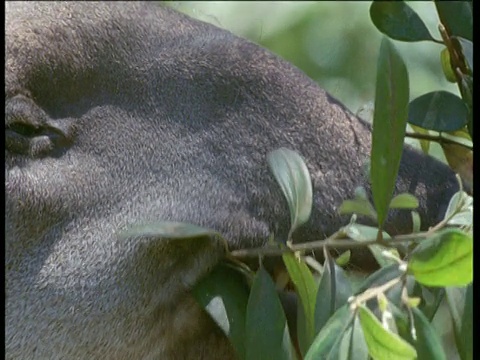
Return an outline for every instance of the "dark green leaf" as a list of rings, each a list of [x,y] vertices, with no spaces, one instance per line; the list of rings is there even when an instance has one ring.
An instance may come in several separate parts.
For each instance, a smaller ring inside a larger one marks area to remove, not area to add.
[[[338,354],[338,355],[334,353],[329,356],[328,359],[349,360],[357,360],[368,359],[368,350],[363,333],[359,320],[356,316],[352,322],[343,335],[338,345],[340,346],[334,348]]]
[[[454,326],[456,345],[462,360],[468,360],[473,359],[473,283],[465,287],[448,287],[445,289],[447,297],[449,309]]]
[[[363,282],[357,290],[356,289],[355,296],[365,291],[370,288],[379,286],[392,280],[404,274],[399,268],[399,264],[392,264],[382,268],[369,275]]]
[[[402,153],[408,112],[409,90],[408,73],[402,58],[389,40],[384,38],[381,45],[377,69],[374,121],[373,124],[371,166],[371,178],[373,198],[377,213],[379,226],[382,226],[386,218],[389,204],[392,197]]]
[[[207,311],[229,338],[235,349],[239,359],[245,359],[245,328],[246,310],[248,299],[248,288],[242,275],[238,272],[227,266],[220,264],[206,277],[196,284],[192,292],[195,298]]]
[[[255,276],[247,306],[246,329],[246,360],[252,360],[256,359],[260,360],[269,359],[275,360],[290,359],[294,358],[294,352],[289,335],[285,315],[273,282],[267,272],[261,267]]]
[[[267,160],[273,174],[280,186],[287,201],[289,207],[291,218],[291,233],[301,225],[308,221],[311,211],[313,198],[312,191],[312,186],[310,176],[308,170],[304,161],[300,155],[293,151],[285,148],[281,148],[269,153]]]
[[[372,312],[366,306],[360,306],[358,314],[364,335],[368,348],[370,356],[375,360],[382,360],[389,359],[391,360],[416,359],[416,351],[410,344],[397,335],[385,329]]]
[[[454,324],[456,335],[457,336],[460,334],[462,321],[463,310],[465,303],[465,296],[467,287],[446,287],[445,292],[447,303],[449,308],[450,314]]]
[[[441,303],[445,296],[445,289],[437,287],[428,287],[416,282],[413,288],[412,296],[416,296],[421,298],[422,300],[419,306],[419,308],[429,321],[432,321],[438,310]]]
[[[414,343],[419,359],[446,360],[446,356],[443,350],[441,342],[433,327],[423,313],[418,308],[411,308],[413,315],[417,339]]]
[[[473,300],[473,284],[469,284],[465,296],[465,302],[462,320],[460,336],[462,343],[460,347],[460,352],[462,360],[473,359]]]
[[[462,75],[461,87],[461,91],[462,97],[468,109],[471,111],[471,110],[473,103],[473,96],[472,98],[473,90],[473,77],[468,75],[464,75],[463,77]],[[471,135],[469,137],[473,138]]]
[[[404,275],[404,272],[400,270],[398,264],[393,264],[384,267],[369,275],[358,288],[355,292],[355,295],[362,293],[371,288],[380,286],[394,279]],[[402,284],[400,283],[393,287],[385,293],[390,304],[396,304],[400,307],[401,301],[401,296]],[[373,309],[377,309],[378,303],[375,299],[368,302],[368,306]],[[407,283],[411,281],[407,278]]]
[[[444,91],[435,91],[423,95],[413,100],[410,104],[408,116],[408,122],[426,129],[442,132],[454,131],[463,128],[467,123],[467,116],[468,110],[461,98],[451,93]]]
[[[311,318],[307,320],[303,306],[302,301],[297,301],[297,309],[296,313],[297,315],[295,327],[296,327],[297,340],[299,349],[302,356],[307,352],[313,340],[310,333],[308,332],[309,328],[309,324],[313,323]],[[294,326],[289,324],[289,326],[292,330],[295,328]]]
[[[337,346],[341,337],[345,332],[353,319],[348,305],[344,305],[335,312],[315,338],[304,359],[308,360],[325,359],[330,352]]]
[[[462,97],[466,105],[468,110],[467,115],[467,126],[470,137],[473,139],[473,82],[473,77],[468,75],[464,75],[461,80],[460,87]]]
[[[393,39],[412,42],[413,41],[434,40],[430,34],[427,28],[416,12],[411,9],[404,1],[374,1],[370,8],[370,16],[375,26],[383,33]]]
[[[473,279],[473,241],[472,237],[456,229],[447,229],[436,234],[430,238],[424,240],[417,246],[408,262],[408,272],[414,276],[417,281],[425,285],[434,286],[461,286],[469,284]]]
[[[305,332],[302,331],[302,336],[299,342],[303,353],[305,353],[313,340],[315,334],[314,321],[315,303],[318,286],[314,279],[312,274],[307,266],[304,262],[297,259],[294,254],[290,252],[285,252],[282,257],[291,279],[294,284],[301,303],[304,317],[301,319],[305,320],[305,324],[301,324],[306,327]],[[297,324],[298,328],[300,329],[300,324]],[[302,338],[304,334],[306,338]]]
[[[335,264],[330,255],[325,258],[324,271],[318,288],[318,292],[316,297],[315,312],[315,331],[319,332],[326,323],[329,318],[334,314],[337,309],[347,302],[348,298],[352,295],[351,285],[342,268]]]
[[[436,8],[441,22],[445,27],[450,35],[457,35],[473,41],[473,20],[471,2],[467,1],[435,1]]]
[[[470,75],[474,74],[473,73],[473,43],[470,41],[461,37],[452,37],[452,41],[453,41],[457,48],[461,49],[461,53],[463,54],[466,64],[468,68],[471,72]]]
[[[368,349],[364,338],[362,329],[359,320],[355,317],[349,322],[347,327],[342,332],[338,334],[338,338],[327,354],[323,350],[317,354],[317,358],[324,358],[328,360],[368,360]],[[318,356],[321,354],[325,356],[322,357]]]

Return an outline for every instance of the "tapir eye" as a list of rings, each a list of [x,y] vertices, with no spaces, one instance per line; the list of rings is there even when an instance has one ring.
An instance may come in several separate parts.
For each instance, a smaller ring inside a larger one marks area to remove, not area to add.
[[[5,127],[5,149],[9,152],[13,154],[25,155],[33,157],[41,157],[50,156],[57,157],[62,155],[71,143],[71,139],[72,135],[67,126],[62,125],[61,121],[48,119],[48,116],[34,103],[29,99],[23,96],[17,96],[7,102],[6,108]]]

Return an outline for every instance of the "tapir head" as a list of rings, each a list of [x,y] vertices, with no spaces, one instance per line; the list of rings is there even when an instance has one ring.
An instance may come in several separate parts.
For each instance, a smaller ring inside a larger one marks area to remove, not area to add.
[[[188,290],[221,259],[224,251],[205,239],[189,244],[117,238],[117,231],[129,224],[160,220],[183,221],[219,230],[229,242],[230,249],[263,245],[272,233],[281,238],[288,231],[289,213],[284,199],[267,166],[266,154],[284,145],[303,155],[311,173],[314,191],[314,207],[311,221],[297,234],[304,239],[318,239],[333,232],[349,220],[336,214],[342,200],[351,197],[357,185],[367,185],[363,167],[370,153],[371,129],[295,68],[269,52],[229,33],[154,4],[128,3],[23,2],[6,4],[5,112],[6,290],[6,358],[120,359],[135,358],[228,358],[232,354],[221,333],[190,297]],[[420,212],[425,228],[435,222],[443,214],[450,198],[458,188],[453,174],[446,166],[410,149],[405,150],[396,191],[408,191],[420,197]],[[395,232],[411,231],[407,215],[393,214],[388,225]]]

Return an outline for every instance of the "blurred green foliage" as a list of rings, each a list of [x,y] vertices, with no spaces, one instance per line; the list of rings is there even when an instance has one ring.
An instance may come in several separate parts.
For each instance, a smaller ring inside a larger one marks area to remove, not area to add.
[[[229,30],[238,35],[249,39],[269,49],[295,65],[301,69],[353,112],[374,99],[376,63],[382,34],[372,24],[369,14],[370,2],[341,1],[299,2],[272,2],[230,1],[226,2],[214,1],[206,2],[196,1],[168,2],[174,8],[199,19]],[[439,54],[442,49],[441,45],[425,41],[413,43],[394,42],[409,70],[411,87],[410,92],[411,100],[427,92],[437,90],[446,90],[458,94],[458,89],[454,84],[448,83],[443,74],[439,60]],[[440,39],[437,27],[439,21],[433,2],[409,2],[409,4],[421,17],[434,37]]]
[[[369,15],[370,1],[322,1],[318,2],[300,1],[267,2],[253,1],[171,1],[166,3],[177,10],[230,31],[237,35],[248,39],[265,47],[295,65],[354,113],[363,107],[362,117],[370,118],[369,110],[375,96],[376,63],[382,35],[374,26]],[[409,70],[410,84],[410,100],[431,91],[445,90],[460,95],[456,86],[445,79],[439,59],[442,46],[428,41],[409,43],[395,41],[395,45]],[[436,39],[441,39],[437,28],[439,21],[433,2],[420,1],[408,3],[422,18],[430,32]],[[432,143],[429,153],[446,163],[442,149],[438,144]],[[419,142],[412,139],[405,139],[408,143],[419,148]]]

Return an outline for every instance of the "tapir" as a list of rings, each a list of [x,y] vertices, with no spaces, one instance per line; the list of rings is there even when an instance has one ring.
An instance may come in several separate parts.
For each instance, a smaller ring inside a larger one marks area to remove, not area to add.
[[[337,212],[342,200],[352,197],[357,186],[370,187],[365,165],[371,150],[371,126],[352,114],[301,71],[264,48],[217,27],[193,19],[156,3],[119,2],[6,2],[5,47],[5,348],[7,359],[234,359],[236,354],[223,332],[192,297],[191,290],[225,255],[225,248],[206,238],[188,242],[170,242],[152,238],[119,238],[118,231],[134,224],[161,221],[185,222],[218,231],[227,241],[230,250],[263,246],[272,235],[281,240],[289,231],[290,215],[280,188],[267,166],[267,153],[284,146],[301,154],[310,172],[314,195],[311,219],[294,234],[294,241],[323,238],[349,222]],[[447,166],[411,148],[405,146],[395,191],[413,193],[419,200],[419,212],[424,229],[441,219],[450,199],[459,188],[454,174]],[[412,228],[409,213],[392,212],[385,228],[393,234],[408,233]]]

